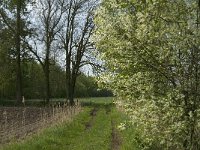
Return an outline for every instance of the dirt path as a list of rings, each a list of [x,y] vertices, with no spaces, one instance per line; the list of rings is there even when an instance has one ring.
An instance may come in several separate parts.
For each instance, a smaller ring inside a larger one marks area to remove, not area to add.
[[[119,150],[122,143],[122,140],[120,136],[119,132],[116,128],[116,124],[114,120],[113,119],[112,117],[111,124],[112,131],[111,134],[111,150]],[[107,115],[109,116],[111,113],[111,106],[106,106],[105,109]]]
[[[111,150],[119,150],[122,143],[122,140],[119,134],[119,131],[116,129],[114,121],[112,119],[111,123],[112,127],[111,140]]]
[[[31,149],[35,150],[39,149],[43,149],[45,144],[46,149],[52,149],[52,147],[59,150],[63,149],[86,150],[119,150],[122,144],[122,138],[119,132],[116,127],[116,123],[117,121],[114,114],[113,110],[111,106],[106,106],[96,106],[88,108],[81,112],[71,123],[67,124],[61,124],[55,128],[54,127],[50,128],[48,132],[45,132],[40,135],[39,134],[29,141],[25,141],[21,144],[15,145],[9,149],[6,150],[17,149],[24,149],[25,146],[27,149]],[[41,143],[38,145],[38,141]],[[31,145],[29,144],[31,140]],[[64,141],[66,142],[59,142]]]
[[[90,114],[91,118],[85,125],[85,130],[87,130],[91,129],[94,122],[94,118],[96,117],[98,110],[98,109],[99,108],[95,107],[91,110]]]
[[[119,132],[116,128],[115,122],[112,119],[111,122],[111,126],[112,130],[111,135],[111,150],[119,150],[122,143],[122,139],[121,138]],[[99,109],[96,107],[94,107],[90,112],[91,119],[85,124],[85,129],[86,131],[91,129],[94,123],[96,115],[97,115]],[[111,111],[111,107],[105,107],[104,110],[105,108],[106,116],[109,117],[110,117]]]
[[[114,120],[112,118],[111,122],[111,126],[112,130],[111,135],[111,150],[120,150],[120,147],[122,143],[122,140],[120,136],[119,132],[116,128],[116,124]],[[106,106],[105,109],[107,115],[109,116],[111,113],[111,106]]]

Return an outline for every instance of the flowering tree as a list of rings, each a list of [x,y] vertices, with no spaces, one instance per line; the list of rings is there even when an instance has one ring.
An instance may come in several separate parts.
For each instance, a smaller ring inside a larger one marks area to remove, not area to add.
[[[141,146],[142,148],[165,149],[177,149],[194,150],[199,149],[200,144],[198,141],[200,129],[199,128],[199,110],[200,112],[199,89],[200,57],[199,48],[200,44],[198,38],[200,34],[199,29],[199,5],[195,0],[187,1],[179,0],[175,1],[163,0],[144,0],[146,1],[133,0],[125,1],[107,0],[102,2],[101,6],[96,13],[96,29],[93,38],[101,54],[108,72],[101,77],[101,84],[108,87],[116,94],[118,100],[118,104],[122,106],[136,128],[144,142]]]

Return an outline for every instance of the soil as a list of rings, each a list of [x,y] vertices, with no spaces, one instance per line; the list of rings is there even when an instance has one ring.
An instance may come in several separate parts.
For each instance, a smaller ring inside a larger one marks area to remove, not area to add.
[[[111,107],[110,106],[106,106],[105,108],[107,116],[111,111]]]
[[[0,107],[0,145],[3,144],[7,143],[13,139],[16,139],[23,138],[27,135],[35,132],[39,129],[40,129],[40,123],[44,121],[44,119],[46,120],[50,119],[53,115],[53,108],[49,107],[44,108],[34,107]]]
[[[111,150],[119,150],[120,148],[121,143],[122,145],[122,140],[120,136],[119,131],[116,129],[114,121],[112,120],[111,122],[112,126],[111,141]]]
[[[91,111],[90,114],[91,118],[85,125],[85,130],[88,130],[92,128],[92,125],[94,121],[95,116],[97,115],[98,110],[95,106]]]

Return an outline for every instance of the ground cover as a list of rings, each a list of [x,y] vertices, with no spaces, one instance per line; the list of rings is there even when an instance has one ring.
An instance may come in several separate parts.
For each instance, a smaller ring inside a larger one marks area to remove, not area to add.
[[[67,121],[65,122],[46,129],[35,135],[27,138],[19,142],[13,142],[1,148],[4,150],[39,150],[37,149],[44,150],[52,150],[56,149],[61,150],[65,149],[68,150],[139,150],[138,141],[134,139],[136,134],[133,127],[126,125],[126,130],[121,130],[118,128],[120,124],[126,121],[127,123],[128,118],[123,113],[116,109],[112,102],[112,99],[98,98],[100,99],[83,99],[80,101],[84,102],[81,113],[74,117],[72,121],[70,122]]]

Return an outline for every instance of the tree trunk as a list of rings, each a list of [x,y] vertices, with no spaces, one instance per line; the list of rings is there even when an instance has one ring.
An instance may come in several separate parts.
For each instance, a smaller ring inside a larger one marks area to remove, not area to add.
[[[73,105],[71,106],[75,105],[74,98],[75,91],[75,87],[77,76],[75,72],[75,70],[73,70],[72,73],[71,79],[70,92],[70,100],[69,98],[70,102],[70,105]]]
[[[18,0],[17,7],[17,22],[16,20],[17,25],[16,38],[16,47],[17,55],[16,68],[17,76],[16,81],[17,95],[16,93],[17,97],[17,102],[18,104],[22,103],[22,84],[21,69],[21,57],[20,59],[21,53],[20,47],[21,45],[20,43],[21,41],[20,37],[21,27],[20,23],[21,19],[21,14],[20,16],[21,10],[21,2],[22,1]]]
[[[73,77],[72,77],[70,73],[69,77],[70,76],[68,80],[68,99],[71,106],[75,105],[74,104],[74,99],[73,96],[74,98],[73,90],[74,92],[72,85],[73,85],[72,82]]]
[[[72,80],[71,73],[71,67],[70,69],[71,65],[71,59],[70,61],[71,57],[71,52],[67,50],[69,49],[67,47],[66,50],[67,48],[66,53],[66,97],[68,102],[69,100],[70,105],[72,105],[71,100],[71,91],[72,93],[71,88],[71,78]],[[69,42],[68,40],[67,42]]]
[[[70,97],[69,98],[70,104],[71,106],[75,105],[74,98],[75,87],[75,83],[74,78],[72,78],[71,83],[71,85],[69,89],[70,93]]]
[[[67,101],[70,100],[70,91],[71,83],[70,85],[71,79],[71,75],[70,66],[70,62],[67,54],[66,57],[66,95]]]
[[[75,85],[74,77],[75,76],[71,75],[71,71],[69,69],[66,74],[67,80],[67,101],[68,99],[70,104],[72,107],[75,103],[74,102],[74,93],[75,89],[74,91]]]
[[[44,69],[45,79],[46,88],[45,91],[46,89],[45,100],[48,105],[49,104],[50,98],[50,81],[49,68],[49,64],[48,60],[46,60],[45,71]]]
[[[69,79],[67,71],[66,72],[66,101],[70,100],[69,99]]]

